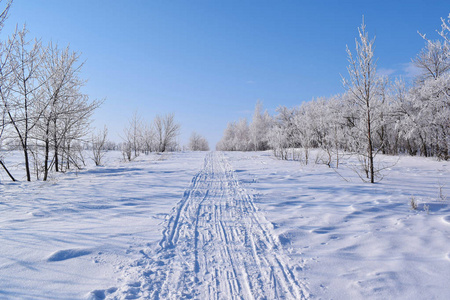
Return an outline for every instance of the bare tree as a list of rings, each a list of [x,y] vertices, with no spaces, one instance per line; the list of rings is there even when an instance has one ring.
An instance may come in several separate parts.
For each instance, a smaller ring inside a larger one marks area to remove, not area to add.
[[[1,115],[0,132],[0,149],[1,149],[3,138],[3,134],[8,124],[6,112],[7,112],[6,101],[9,97],[11,92],[12,86],[12,81],[10,75],[12,73],[11,58],[12,47],[14,43],[15,35],[6,42],[0,41],[0,96],[2,103],[0,110]],[[6,7],[5,7],[0,15],[0,33],[7,18],[12,1],[11,0],[6,3]],[[3,155],[0,155],[0,164],[12,181],[17,181],[14,177],[10,172],[5,164]],[[0,3],[4,1],[0,0]]]
[[[92,135],[92,151],[93,156],[92,158],[96,166],[98,166],[102,164],[102,160],[106,152],[105,147],[105,145],[107,141],[107,135],[108,131],[106,125],[103,130],[99,131],[95,134]]]
[[[430,78],[436,79],[445,73],[450,70],[450,39],[449,35],[450,31],[450,14],[448,19],[441,18],[441,30],[437,31],[441,38],[441,40],[431,40],[427,38],[426,34],[418,33],[426,42],[425,48],[418,54],[416,58],[412,60],[416,67],[418,67],[422,72],[418,79],[421,83]]]
[[[10,6],[11,8],[12,0],[10,0],[6,2],[6,5],[2,12],[0,14],[0,33],[4,25],[4,23],[8,17]],[[4,2],[2,1],[4,0],[0,0],[0,3]]]
[[[43,157],[43,181],[47,180],[49,171],[53,166],[56,172],[69,169],[72,164],[79,168],[84,160],[81,154],[81,139],[89,133],[90,118],[97,107],[101,106],[101,101],[91,101],[88,96],[82,93],[79,89],[86,83],[79,76],[83,63],[79,63],[79,54],[72,51],[67,47],[61,50],[57,44],[50,43],[45,52],[43,72],[41,72],[42,92],[41,100],[38,107],[42,113],[34,134],[34,138],[41,142],[44,150]]]
[[[133,158],[133,152],[134,154],[134,158],[138,157],[140,153],[142,146],[143,123],[142,123],[141,119],[135,111],[132,117],[129,121],[129,126],[124,129],[124,137],[122,138],[124,141],[122,148],[123,153],[125,158],[130,162]]]
[[[89,134],[90,128],[91,117],[94,112],[102,103],[102,101],[91,101],[87,95],[83,94],[79,91],[80,86],[74,86],[65,95],[63,100],[60,104],[58,117],[56,122],[54,122],[54,147],[55,171],[64,171],[64,169],[69,169],[71,164],[80,169],[80,159],[83,160],[81,156],[80,147],[75,147],[85,140],[82,139]],[[60,162],[60,167],[56,168],[57,162]],[[60,154],[61,160],[57,159]]]
[[[10,172],[4,162],[3,153],[0,152],[0,164],[12,181],[16,181],[16,180],[12,174]],[[4,110],[1,117],[0,128],[0,149],[1,151],[2,141],[2,137],[6,124],[5,119],[5,115]]]
[[[175,122],[174,114],[168,114],[163,117],[156,116],[154,123],[156,131],[156,135],[158,140],[158,151],[163,152],[168,151],[170,147],[174,148],[176,144],[176,139],[179,133],[181,126]]]
[[[77,88],[84,83],[78,79],[78,74],[82,64],[76,65],[79,58],[79,54],[70,51],[68,47],[63,50],[59,49],[57,44],[50,43],[47,49],[44,63],[45,68],[41,75],[41,79],[44,83],[43,90],[43,99],[41,103],[44,110],[41,120],[38,127],[37,138],[44,143],[44,181],[47,180],[48,173],[51,166],[54,165],[56,171],[60,171],[60,165],[59,161],[60,153],[60,148],[62,141],[61,134],[63,130],[60,127],[62,117],[69,118],[69,113],[68,102],[77,97]],[[50,162],[50,152],[53,148],[54,156]]]
[[[151,152],[156,151],[156,133],[153,126],[150,124],[147,124],[147,123],[143,125],[142,134],[142,151],[147,155]]]
[[[41,90],[42,82],[39,81],[39,75],[42,69],[43,56],[41,43],[36,40],[32,43],[26,39],[27,31],[25,27],[17,33],[17,39],[15,39],[12,48],[12,72],[9,79],[13,82],[11,89],[12,92],[7,97],[2,95],[3,106],[16,137],[19,141],[24,155],[27,182],[31,180],[29,156],[29,141],[30,135],[33,129],[37,124],[43,112],[38,104],[41,99]]]
[[[343,83],[347,90],[350,96],[349,98],[356,107],[358,112],[359,118],[362,122],[359,132],[361,132],[365,142],[357,141],[362,147],[362,151],[358,151],[362,157],[362,161],[365,166],[366,175],[372,184],[375,181],[374,159],[375,153],[373,139],[373,126],[374,124],[373,115],[378,85],[378,80],[376,77],[376,62],[374,58],[374,39],[370,40],[368,36],[363,17],[363,20],[360,28],[358,28],[359,38],[355,40],[356,46],[356,57],[354,57],[347,46],[347,51],[349,64],[348,68],[349,78],[349,82],[343,77]]]
[[[199,134],[195,132],[193,132],[190,137],[189,142],[189,146],[188,146],[191,151],[209,151],[210,148],[209,147],[208,141],[204,137]]]
[[[419,68],[422,72],[421,76],[419,76],[419,80],[422,82],[430,78],[436,79],[446,72],[450,70],[450,54],[449,47],[446,42],[426,40],[426,44],[425,48],[421,51],[413,61],[414,65]],[[425,38],[425,34],[421,36]]]
[[[102,102],[89,100],[88,96],[81,93],[80,88],[85,82],[79,78],[79,72],[83,64],[78,64],[79,54],[69,51],[68,47],[61,51],[57,45],[50,44],[48,48],[44,49],[39,40],[29,40],[27,36],[28,32],[24,26],[21,31],[17,31],[5,42],[0,42],[0,93],[2,120],[0,132],[6,132],[6,139],[17,145],[23,151],[26,176],[27,181],[31,181],[31,174],[30,165],[33,164],[38,180],[41,170],[44,174],[43,180],[47,180],[49,170],[54,166],[56,172],[70,167],[70,163],[77,165],[81,147],[81,138],[88,134],[91,114]],[[0,15],[0,31],[7,14],[12,1],[9,1],[5,10]],[[6,167],[1,160],[2,167],[7,171]],[[54,153],[52,158],[50,154],[51,149]]]

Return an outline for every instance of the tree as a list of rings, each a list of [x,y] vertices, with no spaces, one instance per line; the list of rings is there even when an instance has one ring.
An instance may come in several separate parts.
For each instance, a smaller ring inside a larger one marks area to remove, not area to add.
[[[427,156],[435,156],[441,159],[448,160],[450,156],[450,139],[450,72],[439,76],[437,79],[432,78],[428,79],[418,86],[411,89],[409,96],[410,103],[407,117],[410,124],[412,133],[418,137],[418,141],[422,155]]]
[[[4,25],[4,23],[8,17],[10,6],[11,8],[12,0],[8,0],[10,1],[7,1],[6,5],[2,12],[0,14],[0,33]],[[0,3],[4,2],[2,1],[4,0],[0,0]]]
[[[178,135],[181,127],[175,120],[174,114],[168,114],[163,117],[157,115],[154,121],[156,131],[156,135],[158,142],[158,152],[165,152],[171,148],[175,148],[176,144],[176,139]]]
[[[1,116],[0,131],[0,149],[1,149],[3,138],[3,134],[8,124],[7,120],[5,103],[9,96],[11,91],[11,85],[10,74],[12,73],[11,60],[11,50],[14,40],[10,40],[6,42],[0,41],[0,97],[2,100],[2,105],[0,109]],[[7,19],[12,0],[7,2],[6,6],[0,15],[0,33],[6,19]],[[17,181],[14,177],[10,172],[4,162],[3,154],[0,157],[0,164],[12,181]],[[4,1],[0,0],[0,3]]]
[[[262,110],[263,108],[262,102],[258,101],[255,107],[254,115],[253,116],[252,121],[249,127],[249,133],[251,145],[253,149],[252,150],[259,151],[268,150],[268,134],[269,130],[272,125],[272,119],[266,110],[263,114]]]
[[[134,112],[132,117],[129,121],[129,126],[124,129],[124,136],[123,138],[124,142],[122,147],[122,151],[125,158],[130,162],[133,158],[133,152],[134,154],[134,158],[138,157],[140,153],[142,145],[143,124],[140,117],[138,116],[137,112]]]
[[[436,41],[426,40],[426,45],[413,61],[414,65],[420,69],[422,73],[419,77],[419,81],[422,82],[429,78],[436,79],[450,69],[450,53],[448,44],[444,40],[444,42],[437,40]],[[425,34],[421,36],[425,39]]]
[[[419,54],[414,61],[417,67],[421,69],[422,73],[419,77],[418,84],[411,89],[410,97],[411,101],[411,107],[415,108],[414,118],[410,117],[420,138],[421,152],[426,156],[434,155],[442,159],[448,160],[450,156],[449,150],[450,146],[449,136],[450,132],[450,78],[449,74],[450,70],[450,14],[447,21],[442,18],[441,29],[438,33],[442,39],[433,41],[427,38],[425,34],[420,34],[426,41],[426,46]]]
[[[92,135],[92,154],[93,154],[92,158],[96,166],[98,166],[102,164],[102,160],[106,152],[105,148],[107,140],[107,133],[108,131],[106,125],[102,131],[98,131],[97,133]]]
[[[10,172],[4,162],[4,158],[1,152],[0,153],[0,164],[4,170],[11,179],[12,181],[16,181],[16,180],[12,174]],[[5,120],[5,116],[4,111],[3,111],[1,119],[0,128],[0,148],[1,150],[2,142],[2,137],[6,124]]]
[[[79,88],[85,84],[79,77],[79,73],[83,65],[78,63],[80,54],[70,51],[69,46],[61,50],[57,44],[50,43],[45,52],[44,67],[41,77],[43,83],[43,89],[41,105],[43,108],[42,116],[38,126],[37,138],[44,144],[44,160],[43,164],[44,176],[44,181],[47,180],[49,169],[53,164],[57,173],[61,168],[59,158],[64,152],[68,162],[70,159],[70,148],[71,140],[79,138],[87,133],[86,123],[92,113],[100,104],[95,101],[90,103],[86,95],[80,94]],[[53,158],[51,161],[50,152],[53,149]]]
[[[426,35],[419,32],[419,35],[426,41],[426,45],[413,61],[413,62],[422,72],[418,79],[421,83],[430,78],[436,79],[446,72],[450,70],[450,39],[449,35],[450,31],[450,13],[447,20],[441,18],[441,29],[438,33],[442,40],[431,40],[426,37]]]
[[[374,39],[370,40],[366,30],[366,26],[363,19],[361,26],[358,30],[359,36],[359,40],[355,38],[356,50],[355,58],[347,46],[347,51],[349,64],[348,68],[349,80],[343,79],[344,86],[348,91],[350,100],[357,110],[358,118],[361,121],[357,130],[362,134],[361,138],[365,139],[365,142],[359,141],[355,141],[363,147],[358,147],[357,151],[362,157],[364,164],[364,170],[371,183],[375,183],[374,158],[376,154],[373,143],[374,109],[376,102],[375,96],[379,88],[379,82],[376,76],[376,62],[374,58]]]
[[[157,147],[156,134],[155,130],[153,126],[148,124],[144,124],[142,131],[142,144],[143,150],[146,155],[150,153],[151,152],[156,151]]]
[[[287,150],[289,146],[289,139],[287,135],[287,133],[282,126],[282,124],[277,122],[271,129],[269,133],[269,145],[273,150],[275,156],[278,157],[283,160],[287,159]]]
[[[188,146],[191,151],[209,151],[210,148],[209,147],[208,141],[204,137],[199,134],[195,132],[193,132],[190,137]]]
[[[231,122],[227,123],[227,126],[221,139],[216,146],[216,149],[220,151],[235,151],[236,149],[235,144],[234,146],[236,131],[236,123],[234,122]]]
[[[17,38],[13,39],[11,57],[12,71],[9,76],[11,92],[6,95],[2,91],[2,96],[3,106],[9,122],[13,128],[15,135],[19,142],[24,155],[24,159],[27,181],[31,181],[30,165],[29,158],[29,140],[32,131],[37,124],[43,112],[42,107],[39,103],[42,95],[41,90],[43,82],[39,80],[39,76],[42,71],[43,57],[43,53],[40,41],[29,42],[26,37],[27,31],[25,27],[17,33]]]
[[[269,147],[274,150],[274,155],[282,159],[287,159],[287,152],[288,148],[293,148],[298,146],[298,131],[295,124],[294,117],[297,113],[296,107],[291,109],[284,106],[277,107],[277,113],[268,134],[268,139]]]
[[[31,181],[31,166],[34,166],[38,180],[41,170],[44,174],[43,180],[47,180],[49,171],[53,165],[57,172],[74,165],[78,166],[81,155],[81,139],[88,134],[91,117],[94,111],[102,103],[98,101],[90,101],[88,96],[82,93],[80,89],[85,83],[79,76],[79,72],[83,64],[78,64],[79,54],[70,51],[68,46],[65,50],[60,50],[57,45],[50,44],[47,48],[43,47],[40,41],[28,39],[28,32],[24,25],[23,30],[17,31],[5,42],[0,41],[0,94],[2,121],[0,125],[0,143],[6,140],[15,145],[23,152],[26,177],[27,181]],[[7,16],[11,1],[9,1],[5,10],[0,15],[0,31]],[[0,162],[8,174],[4,161]],[[50,151],[54,153],[52,159]]]

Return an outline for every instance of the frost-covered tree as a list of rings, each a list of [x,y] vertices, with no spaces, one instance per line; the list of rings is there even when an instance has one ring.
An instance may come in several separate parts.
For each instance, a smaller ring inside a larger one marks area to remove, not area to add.
[[[267,150],[269,146],[268,135],[269,130],[272,126],[272,122],[273,122],[271,117],[267,111],[262,112],[263,108],[262,102],[258,101],[255,107],[255,110],[253,116],[252,121],[249,127],[249,133],[250,141],[252,149],[250,150],[260,151]]]
[[[94,162],[96,166],[98,166],[102,165],[102,162],[103,158],[107,151],[106,148],[107,139],[108,131],[106,125],[103,130],[99,130],[97,133],[93,134],[91,139],[92,153],[92,159]]]
[[[7,95],[5,95],[6,91],[2,93],[2,102],[4,110],[12,129],[11,134],[19,143],[24,156],[24,162],[27,181],[31,181],[30,156],[30,140],[32,131],[37,124],[43,112],[43,108],[40,102],[42,99],[42,84],[39,77],[42,71],[43,61],[43,51],[40,41],[28,41],[27,34],[28,32],[25,27],[12,37],[11,50],[11,72],[6,80],[9,81],[10,89]]]
[[[60,50],[57,44],[50,43],[45,52],[43,73],[41,73],[42,89],[42,99],[41,103],[43,110],[35,135],[37,140],[43,142],[44,154],[43,164],[44,178],[46,181],[49,170],[53,165],[57,172],[69,167],[70,162],[78,166],[77,157],[79,152],[74,150],[72,146],[76,143],[89,132],[90,117],[94,111],[102,103],[97,101],[90,101],[89,97],[81,92],[80,88],[84,85],[85,81],[80,78],[80,72],[83,64],[79,62],[79,54],[70,50],[69,47]]]
[[[289,147],[290,141],[289,143],[289,138],[286,131],[283,127],[283,124],[276,122],[272,128],[271,129],[268,135],[269,137],[269,145],[272,149],[274,153],[275,156],[280,158],[284,160],[288,158],[287,154]]]
[[[209,151],[209,145],[207,139],[199,134],[195,132],[193,132],[190,137],[189,142],[188,148],[192,151]]]
[[[275,116],[273,125],[269,133],[269,146],[273,149],[275,156],[279,157],[282,159],[287,159],[287,152],[289,148],[293,148],[299,145],[298,133],[298,129],[295,123],[294,118],[297,112],[296,108],[288,108],[284,106],[277,107],[277,115]]]
[[[154,128],[153,124],[147,124],[144,124],[142,131],[142,145],[144,153],[148,155],[150,152],[154,152],[157,151],[158,145],[158,143],[156,137],[156,132]]]
[[[124,136],[121,138],[123,139],[122,150],[123,155],[126,160],[130,161],[139,156],[142,146],[142,138],[143,124],[141,119],[135,111],[132,117],[129,121],[128,126],[124,130]]]
[[[220,151],[236,151],[235,146],[234,144],[236,131],[235,133],[236,122],[228,122],[225,130],[221,139],[216,146],[216,149]]]
[[[89,97],[80,91],[85,82],[79,78],[79,74],[82,64],[78,63],[79,55],[68,48],[60,50],[56,44],[51,44],[44,48],[39,40],[29,38],[25,25],[22,30],[14,32],[7,41],[0,41],[0,91],[1,111],[3,119],[0,130],[4,134],[0,138],[0,143],[7,143],[16,146],[23,152],[26,180],[31,181],[31,168],[34,167],[37,179],[42,172],[47,180],[49,170],[54,167],[56,171],[62,171],[73,165],[79,165],[82,143],[81,139],[89,133],[90,118],[94,110],[99,107],[100,102],[90,101]],[[0,30],[6,17],[11,1],[9,1],[5,10],[0,15]]]
[[[247,119],[243,118],[236,122],[229,122],[222,138],[216,146],[216,150],[227,151],[246,151],[253,150],[250,139],[250,131]]]
[[[10,94],[11,93],[12,83],[10,75],[13,69],[11,63],[11,49],[14,42],[15,35],[13,38],[7,41],[0,40],[0,95],[1,101],[0,112],[1,116],[0,125],[0,150],[3,145],[3,135],[9,124],[7,113],[8,108],[4,105],[6,104]],[[7,19],[9,11],[12,1],[8,1],[4,9],[0,14],[0,31],[1,33],[5,20]],[[12,181],[17,181],[14,177],[10,172],[4,162],[3,152],[0,156],[0,164]],[[3,0],[0,0],[0,4],[2,4]]]
[[[236,124],[236,128],[235,139],[234,143],[237,151],[248,151],[250,148],[250,132],[248,123],[246,118],[241,118]]]
[[[401,152],[411,155],[435,156],[441,159],[448,159],[449,137],[449,105],[448,98],[449,80],[448,75],[450,71],[449,66],[448,21],[442,19],[442,30],[438,32],[441,38],[433,41],[428,39],[424,34],[420,34],[426,41],[426,45],[413,61],[421,71],[413,85],[408,87],[401,81],[397,80],[392,87],[394,91],[391,95],[392,102],[389,108],[392,115],[392,127],[388,127],[391,136],[389,153],[394,154]]]
[[[436,156],[445,160],[449,160],[450,114],[450,73],[439,76],[437,79],[432,78],[428,79],[418,86],[411,89],[409,96],[411,102],[409,106],[409,114],[404,117],[408,119],[410,126],[410,134],[417,136],[417,142],[422,155],[427,156]]]
[[[427,38],[426,34],[419,33],[422,38],[426,41],[426,45],[412,62],[422,71],[418,78],[421,82],[431,78],[436,79],[450,70],[450,14],[447,20],[441,18],[441,29],[438,33],[442,39],[436,40],[431,40]]]
[[[356,125],[357,132],[360,136],[355,136],[356,147],[355,148],[360,156],[366,176],[372,184],[375,182],[374,158],[376,154],[376,150],[374,146],[374,137],[373,137],[375,122],[374,112],[376,104],[376,98],[379,88],[379,80],[376,76],[376,61],[374,57],[374,39],[370,40],[365,26],[364,19],[359,29],[358,27],[359,39],[355,39],[356,49],[355,57],[347,46],[347,51],[349,64],[348,69],[349,76],[348,80],[343,77],[343,83],[348,91],[349,99],[354,106],[357,117],[359,121]]]
[[[158,146],[158,152],[165,152],[170,150],[176,148],[177,143],[176,139],[179,134],[181,126],[175,120],[174,114],[168,114],[162,117],[158,115],[154,121],[154,127],[156,131],[156,135]]]
[[[348,139],[348,137],[345,133],[345,124],[343,108],[341,96],[336,96],[329,99],[326,103],[324,114],[326,115],[326,119],[324,119],[324,126],[326,129],[326,133],[323,139],[323,142],[321,148],[325,150],[328,156],[328,160],[324,163],[331,167],[332,161],[335,160],[335,167],[338,168],[339,166],[340,159]]]
[[[442,42],[439,40],[434,41],[426,40],[426,44],[425,48],[421,51],[413,61],[414,65],[420,69],[421,73],[418,79],[423,82],[427,79],[436,79],[443,74],[450,70],[450,55],[449,46],[446,41]]]
[[[223,150],[259,150],[258,142],[263,141],[265,131],[268,147],[274,150],[275,155],[283,159],[288,159],[289,149],[301,148],[304,155],[304,162],[308,161],[309,148],[321,148],[327,153],[319,160],[330,166],[338,166],[343,153],[357,154],[361,163],[358,169],[358,174],[372,182],[379,176],[382,166],[375,167],[374,161],[378,153],[397,155],[401,153],[412,155],[432,156],[445,160],[449,159],[450,140],[449,136],[450,122],[450,60],[450,15],[448,19],[443,19],[438,39],[430,40],[421,35],[426,41],[425,47],[413,61],[422,72],[416,80],[408,85],[400,79],[392,80],[386,77],[379,77],[376,72],[376,62],[374,58],[374,39],[370,40],[364,22],[358,30],[359,35],[356,41],[356,51],[354,55],[347,47],[349,65],[348,70],[349,74],[347,79],[343,78],[343,83],[347,90],[343,95],[337,95],[328,99],[322,98],[305,103],[298,107],[290,108],[281,105],[273,118],[267,117],[268,122],[263,122],[262,105],[258,103],[247,135],[246,122],[229,122],[217,149]],[[295,159],[294,150],[291,158]],[[270,124],[265,127],[261,123]]]

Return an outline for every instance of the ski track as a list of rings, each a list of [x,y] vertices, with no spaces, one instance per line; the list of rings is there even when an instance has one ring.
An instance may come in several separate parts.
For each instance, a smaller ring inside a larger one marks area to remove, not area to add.
[[[166,224],[159,246],[153,257],[145,256],[137,265],[140,270],[137,282],[130,283],[118,289],[107,298],[118,299],[134,299],[138,298],[155,299],[308,299],[306,288],[296,277],[294,269],[287,264],[289,259],[277,237],[271,234],[271,225],[256,208],[250,195],[240,185],[232,168],[221,153],[213,152],[206,155],[203,169],[193,178],[190,188],[185,191],[184,196],[172,213]]]

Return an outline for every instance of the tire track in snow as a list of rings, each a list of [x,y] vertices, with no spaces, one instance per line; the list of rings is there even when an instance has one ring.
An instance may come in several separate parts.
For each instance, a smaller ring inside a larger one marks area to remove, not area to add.
[[[213,152],[206,156],[203,169],[193,178],[190,188],[184,193],[184,197],[173,211],[166,225],[158,250],[153,257],[146,257],[137,265],[142,268],[137,282],[119,288],[110,298],[129,299],[137,298],[160,299],[307,299],[308,295],[304,286],[295,276],[293,270],[287,263],[288,258],[277,238],[271,235],[268,222],[256,208],[251,197],[240,185],[233,170],[222,154]]]

